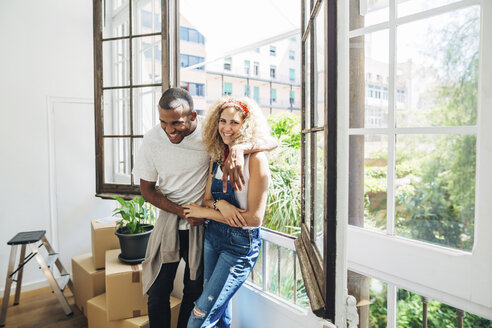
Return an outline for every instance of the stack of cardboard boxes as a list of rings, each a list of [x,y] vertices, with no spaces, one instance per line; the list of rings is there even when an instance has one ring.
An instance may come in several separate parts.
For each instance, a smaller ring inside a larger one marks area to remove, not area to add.
[[[92,220],[91,225],[92,247],[92,253],[80,255],[72,258],[72,266],[75,302],[78,308],[88,317],[88,328],[129,328],[148,327],[147,304],[147,296],[144,297],[142,290],[142,269],[141,264],[136,265],[124,264],[117,258],[120,253],[118,238],[114,234],[116,227],[116,222],[105,222],[101,220]],[[171,302],[172,327],[176,327],[178,314],[181,301],[171,296]]]

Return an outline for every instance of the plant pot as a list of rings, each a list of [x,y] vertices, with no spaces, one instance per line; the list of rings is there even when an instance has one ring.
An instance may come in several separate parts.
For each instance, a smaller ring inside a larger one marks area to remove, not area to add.
[[[118,228],[115,232],[119,239],[120,244],[121,252],[118,257],[123,262],[129,264],[136,264],[140,263],[144,260],[147,246],[149,239],[151,233],[153,229],[153,226],[146,227],[144,232],[135,234],[129,234],[126,227],[122,228]]]

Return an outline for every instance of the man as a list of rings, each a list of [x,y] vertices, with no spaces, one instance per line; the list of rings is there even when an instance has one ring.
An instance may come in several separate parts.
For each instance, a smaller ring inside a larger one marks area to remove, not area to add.
[[[188,92],[179,88],[172,88],[164,92],[159,102],[159,114],[160,124],[151,129],[145,136],[136,158],[134,175],[140,179],[141,196],[161,210],[150,238],[143,267],[143,289],[148,295],[148,307],[150,327],[170,327],[170,310],[169,299],[180,259],[184,258],[185,264],[183,297],[178,318],[178,327],[186,327],[189,316],[194,306],[194,301],[200,296],[203,286],[202,263],[203,231],[202,219],[184,219],[184,209],[181,205],[192,203],[201,203],[207,179],[209,160],[202,143],[201,119],[193,109],[193,100]],[[236,189],[240,189],[244,182],[242,171],[244,151],[250,152],[251,145],[238,145],[231,149],[224,173],[224,187],[229,176]],[[276,147],[276,140],[265,140],[265,146],[259,150],[267,150]],[[158,180],[159,190],[155,189]]]

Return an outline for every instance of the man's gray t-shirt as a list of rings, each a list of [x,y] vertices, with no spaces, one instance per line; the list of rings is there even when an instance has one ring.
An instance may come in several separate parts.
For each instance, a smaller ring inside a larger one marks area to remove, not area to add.
[[[202,139],[202,129],[203,117],[197,116],[197,128],[178,144],[171,143],[162,128],[158,124],[145,134],[143,142],[138,152],[133,173],[137,178],[152,182],[156,182],[160,190],[170,201],[180,205],[191,203],[201,203],[206,184],[210,159],[205,151]],[[189,223],[185,220],[180,218],[179,227],[180,230],[189,229]]]

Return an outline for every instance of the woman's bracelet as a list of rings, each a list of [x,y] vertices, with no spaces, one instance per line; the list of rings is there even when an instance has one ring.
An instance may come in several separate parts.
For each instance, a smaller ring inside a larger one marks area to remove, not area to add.
[[[213,205],[213,209],[217,211],[218,211],[217,207],[216,206],[216,202],[217,204],[218,200],[214,200]]]

